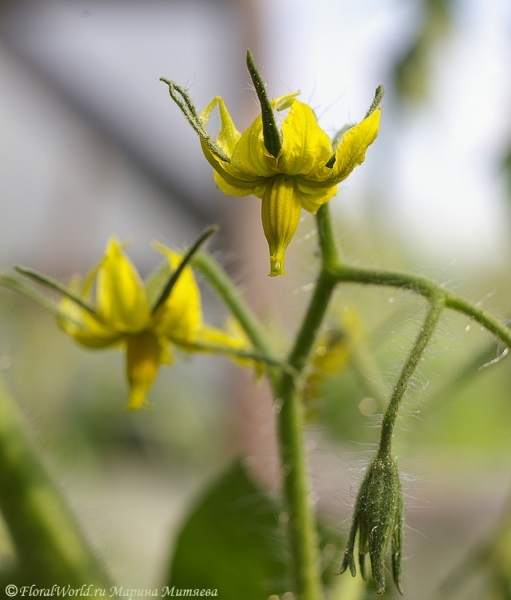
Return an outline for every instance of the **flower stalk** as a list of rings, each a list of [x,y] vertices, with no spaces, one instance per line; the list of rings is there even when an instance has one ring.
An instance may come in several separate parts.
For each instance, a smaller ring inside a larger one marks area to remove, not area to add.
[[[430,341],[445,306],[444,294],[439,294],[431,298],[427,313],[426,318],[418,334],[413,347],[408,356],[402,370],[394,389],[382,422],[379,447],[377,456],[382,459],[390,456],[394,429],[400,405],[408,387],[410,381],[414,374],[427,346]]]
[[[385,591],[385,556],[390,545],[391,552],[393,581],[401,594],[401,585],[404,512],[402,490],[398,469],[392,455],[392,442],[398,411],[411,379],[414,374],[437,325],[445,305],[444,293],[436,293],[430,299],[427,315],[404,365],[383,418],[377,455],[368,468],[357,497],[352,525],[342,565],[337,573],[342,574],[349,566],[351,574],[356,576],[356,569],[354,556],[356,536],[359,536],[359,566],[362,577],[366,580],[365,555],[369,553],[373,578],[376,582],[378,595]]]

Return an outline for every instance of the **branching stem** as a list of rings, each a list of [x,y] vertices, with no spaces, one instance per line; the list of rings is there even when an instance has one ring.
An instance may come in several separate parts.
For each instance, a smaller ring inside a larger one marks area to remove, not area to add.
[[[317,213],[318,233],[322,264],[308,308],[286,361],[280,361],[273,354],[260,323],[247,306],[229,277],[209,255],[199,252],[192,261],[210,282],[238,320],[257,351],[266,357],[266,363],[275,365],[267,368],[278,408],[278,427],[282,469],[284,499],[287,512],[294,590],[297,600],[318,600],[322,597],[320,577],[318,569],[318,552],[315,517],[309,502],[310,494],[310,483],[303,438],[304,433],[303,410],[299,379],[310,355],[336,286],[341,283],[356,283],[389,286],[413,291],[425,297],[428,302],[427,315],[394,389],[382,425],[379,456],[389,456],[394,427],[402,398],[432,336],[444,309],[450,308],[468,316],[478,322],[511,348],[511,330],[486,310],[445,289],[427,278],[403,272],[350,266],[341,261],[340,253],[336,245],[328,205],[323,205]]]
[[[439,295],[443,295],[446,307],[466,315],[479,323],[511,349],[511,330],[501,321],[485,309],[452,292],[446,290],[440,285],[424,277],[409,273],[397,271],[368,268],[347,265],[343,264],[335,270],[334,276],[339,283],[348,282],[387,286],[411,290],[429,299]]]

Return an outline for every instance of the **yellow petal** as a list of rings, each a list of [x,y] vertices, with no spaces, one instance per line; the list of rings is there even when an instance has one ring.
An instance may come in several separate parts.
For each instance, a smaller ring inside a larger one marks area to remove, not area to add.
[[[237,349],[250,348],[250,345],[246,337],[242,337],[211,326],[207,324],[202,324],[197,333],[196,342],[199,343],[204,342],[229,348]]]
[[[56,319],[60,328],[82,345],[89,348],[104,348],[112,345],[120,341],[122,334],[115,330],[106,326],[87,311],[67,297],[63,297],[59,304],[59,311],[62,317]],[[73,292],[78,292],[80,285],[80,281],[78,275],[72,279],[70,287]],[[83,289],[89,288],[87,279]],[[85,298],[83,291],[81,296]]]
[[[286,109],[290,107],[293,103],[296,98],[300,93],[300,90],[277,98],[271,102],[272,107],[274,110],[281,111]]]
[[[289,112],[282,124],[283,146],[277,158],[278,172],[290,175],[306,175],[315,170],[322,167],[329,159],[333,152],[329,137],[319,126],[313,111],[308,105],[295,100],[292,104]]]
[[[153,334],[147,331],[141,333],[127,336],[127,374],[130,387],[129,399],[127,409],[136,410],[147,404],[147,394],[157,375],[159,366],[161,362],[162,349],[158,338]]]
[[[302,207],[309,212],[316,214],[317,210],[325,203],[331,199],[337,193],[337,187],[336,185],[325,188],[310,187],[304,179],[300,177],[296,177],[296,192]]]
[[[222,98],[216,95],[201,114],[200,117],[206,128],[211,113],[216,105],[218,107],[220,118],[220,131],[216,142],[221,149],[226,153],[228,157],[231,157],[235,146],[241,136],[240,132],[236,128]]]
[[[293,177],[289,177],[285,175],[279,175],[269,181],[262,202],[262,220],[264,232],[269,245],[271,270],[270,276],[285,274],[284,265],[284,257],[286,249],[295,233],[300,218],[301,204],[295,187],[296,183]]]
[[[69,300],[65,299],[60,306],[62,312],[66,312],[70,319],[62,318],[58,318],[57,321],[60,328],[73,338],[80,344],[86,347],[96,349],[105,348],[113,345],[122,339],[122,334],[114,330],[105,327],[88,313]],[[64,302],[73,305],[66,308],[63,306]]]
[[[215,157],[201,138],[201,147],[206,158],[215,171],[215,180],[219,188],[227,195],[245,196],[254,193],[265,181],[262,177],[241,172],[237,168],[233,166],[233,160],[229,163],[219,160],[216,156]]]
[[[227,321],[227,331],[221,330],[206,324],[202,324],[198,332],[196,342],[198,344],[204,343],[235,350],[252,350],[252,346],[248,338],[237,320],[231,317]],[[257,377],[259,377],[264,372],[265,364],[250,358],[246,358],[227,353],[228,357],[237,364],[244,367],[255,368]],[[208,350],[196,347],[190,347],[190,350],[208,352]]]
[[[336,151],[336,160],[332,172],[331,179],[338,183],[345,179],[353,170],[358,165],[364,161],[367,148],[372,144],[378,135],[381,113],[381,107],[378,107],[373,113],[358,124],[351,128],[347,132],[343,137]]]
[[[97,297],[97,310],[102,321],[110,327],[121,332],[134,333],[143,329],[147,324],[150,317],[150,312],[146,296],[145,289],[138,273],[130,261],[123,253],[121,244],[115,239],[111,239],[108,244],[105,256],[98,270]]]
[[[240,183],[240,180],[235,179],[224,170],[222,175],[221,171],[215,170],[214,175],[215,182],[218,188],[225,194],[229,196],[233,196],[244,197],[252,194],[258,197],[262,198],[264,191],[266,188],[266,179],[259,179],[255,182],[251,182],[250,186],[244,187],[239,187]],[[242,184],[245,185],[246,181]]]
[[[254,188],[257,188],[260,182],[253,182],[254,177],[248,176],[234,168],[227,162],[221,160],[215,156],[201,138],[201,146],[205,156],[208,161],[215,170],[215,180],[219,188],[227,195],[245,196],[253,193]],[[218,106],[220,117],[220,131],[216,143],[230,159],[241,136],[240,132],[236,128],[222,98],[217,96],[208,105],[200,116],[206,128],[212,111]],[[259,179],[258,175],[254,178]]]
[[[189,344],[194,342],[198,328],[202,321],[202,315],[200,293],[191,268],[187,266],[182,272],[172,290],[170,295],[155,316],[152,329],[177,344]],[[169,260],[172,272],[178,267],[182,259],[180,255],[160,244],[154,244],[157,250],[164,254]]]
[[[260,114],[245,132],[241,136],[234,150],[228,169],[229,173],[243,179],[253,179],[269,177],[277,173],[277,159],[269,153],[264,144],[262,120]]]

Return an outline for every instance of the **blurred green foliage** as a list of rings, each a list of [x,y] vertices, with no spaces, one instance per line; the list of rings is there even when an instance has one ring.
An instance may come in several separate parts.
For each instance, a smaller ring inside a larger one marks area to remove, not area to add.
[[[427,98],[430,90],[431,82],[431,76],[433,71],[432,58],[437,48],[446,38],[453,25],[452,18],[452,0],[423,0],[420,7],[421,17],[417,25],[415,35],[405,53],[397,62],[394,69],[394,82],[397,90],[402,99],[417,102]]]

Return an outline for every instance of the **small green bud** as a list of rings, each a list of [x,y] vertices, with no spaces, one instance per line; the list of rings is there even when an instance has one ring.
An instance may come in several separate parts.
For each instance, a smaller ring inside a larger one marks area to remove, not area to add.
[[[369,553],[372,575],[376,582],[378,595],[385,591],[385,555],[390,544],[393,579],[397,589],[401,594],[401,566],[403,539],[403,495],[397,466],[392,458],[377,456],[369,466],[357,497],[352,525],[342,565],[336,574],[341,574],[349,567],[351,574],[356,576],[356,570],[354,554],[355,540],[358,532],[359,538],[359,566],[362,577],[366,580],[365,555]]]

